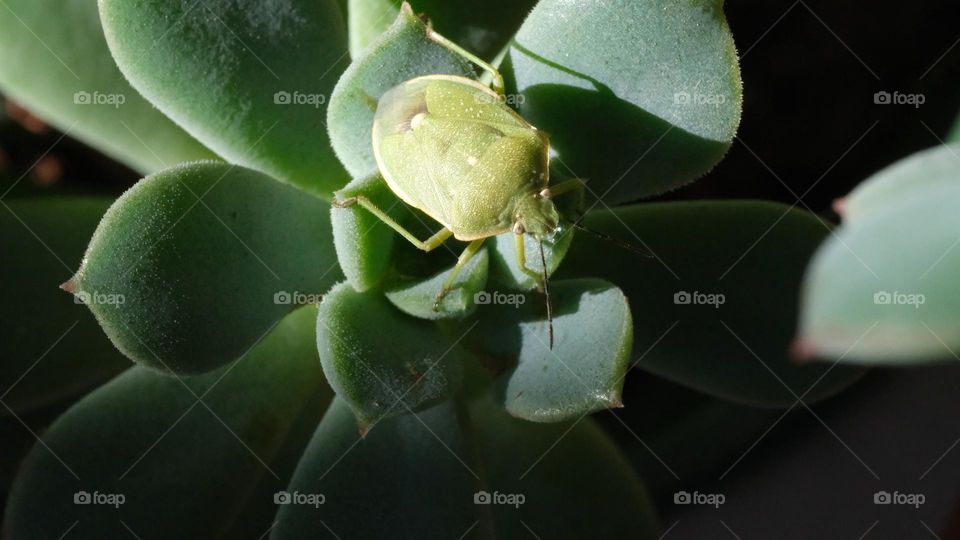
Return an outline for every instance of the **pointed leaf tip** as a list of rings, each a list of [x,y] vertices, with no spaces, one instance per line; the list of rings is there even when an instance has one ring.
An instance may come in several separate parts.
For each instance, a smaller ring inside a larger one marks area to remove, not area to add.
[[[59,285],[59,288],[71,294],[76,294],[76,282],[73,280],[76,278],[71,278],[71,279]]]

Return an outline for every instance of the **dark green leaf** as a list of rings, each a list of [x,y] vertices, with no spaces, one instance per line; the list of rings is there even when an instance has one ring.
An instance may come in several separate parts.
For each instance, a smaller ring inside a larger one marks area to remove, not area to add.
[[[70,529],[69,538],[119,538],[133,534],[143,538],[233,538],[225,533],[250,505],[271,505],[273,497],[255,488],[262,477],[273,476],[275,459],[281,453],[297,417],[324,387],[313,342],[314,307],[305,307],[287,318],[261,344],[235,364],[208,375],[180,380],[135,366],[77,404],[55,422],[29,456],[12,492],[4,523],[11,538],[58,538]],[[81,491],[100,501],[113,494],[125,497],[119,508],[102,504],[74,504]],[[243,535],[255,537],[267,532],[271,519]]]
[[[329,132],[334,149],[348,171],[356,178],[370,175],[377,170],[372,148],[371,133],[374,115],[379,99],[386,91],[403,82],[418,76],[441,73],[474,77],[474,72],[466,61],[444,47],[429,39],[427,26],[409,10],[404,9],[386,33],[345,71],[333,92],[328,113]]]
[[[336,0],[257,0],[204,2],[191,0],[104,0],[98,3],[107,41],[121,71],[144,96],[193,135],[228,160],[326,196],[348,180],[329,145],[324,123],[327,103],[335,83],[348,58],[346,33]]]
[[[657,538],[657,522],[641,484],[617,449],[589,419],[573,424],[534,425],[511,418],[489,403],[457,408],[448,402],[414,416],[397,417],[378,424],[364,439],[359,438],[350,409],[340,400],[335,400],[304,456],[290,487],[291,500],[302,503],[282,505],[272,538],[408,538],[429,536],[439,538],[523,538],[532,532],[540,538]],[[497,503],[479,505],[489,497]],[[323,504],[308,505],[312,497]]]
[[[517,99],[521,114],[539,128],[548,132],[559,159],[570,174],[588,178],[593,195],[613,204],[667,191],[701,176],[722,158],[731,144],[740,120],[741,86],[736,50],[720,2],[713,0],[617,0],[598,2],[541,0],[522,26],[505,65],[523,99]]]
[[[489,258],[487,248],[482,248],[462,269],[438,308],[433,309],[437,299],[453,267],[445,269],[430,277],[421,279],[398,279],[387,288],[385,295],[398,309],[410,315],[423,319],[434,320],[444,318],[461,318],[474,312],[477,295],[481,293],[487,281]]]
[[[65,287],[84,297],[115,345],[131,359],[153,368],[180,373],[197,373],[216,368],[239,357],[298,304],[314,302],[340,277],[331,240],[328,204],[255,171],[219,163],[188,164],[147,177],[117,200],[107,213],[93,237],[78,274]]]
[[[808,261],[829,230],[815,216],[775,203],[735,201],[663,203],[633,206],[611,212],[595,212],[588,215],[587,226],[647,247],[657,258],[647,259],[587,235],[579,235],[557,276],[597,276],[619,285],[629,299],[634,320],[634,356],[638,366],[668,379],[712,395],[742,403],[778,407],[792,406],[800,396],[808,403],[830,396],[855,381],[862,370],[827,366],[798,365],[790,358],[790,347],[797,322],[799,286]]]
[[[4,298],[0,312],[0,326],[4,335],[0,342],[0,398],[0,417],[8,414],[10,409],[21,412],[51,403],[87,390],[129,366],[129,362],[115,349],[87,310],[57,288],[80,262],[86,243],[109,204],[108,199],[78,199],[12,200],[0,203],[0,252],[5,254],[0,274]]]
[[[128,84],[116,66],[105,42],[96,5],[94,1],[28,0],[5,0],[0,11],[0,89],[70,136],[86,142],[143,173],[149,173],[181,161],[213,158],[214,155],[158,111]]]
[[[460,387],[465,354],[455,343],[451,343],[432,323],[411,317],[399,311],[378,292],[359,293],[343,282],[324,296],[318,319],[317,343],[327,379],[340,397],[353,408],[361,425],[366,428],[385,417],[404,414],[449,397]]]
[[[536,4],[536,0],[411,0],[413,11],[427,16],[438,32],[469,50],[489,59],[497,55],[512,37],[532,7]],[[402,0],[350,0],[350,33],[352,54],[356,59],[361,51],[386,30],[399,11]]]
[[[627,300],[619,289],[599,279],[551,282],[551,298],[553,302],[555,343],[551,351],[543,296],[539,294],[489,291],[481,299],[486,305],[479,305],[475,330],[466,334],[464,342],[480,356],[493,371],[506,370],[495,385],[496,398],[511,415],[530,421],[551,422],[577,419],[593,411],[622,406],[621,392],[632,346],[632,321]],[[463,328],[474,324],[469,319]]]

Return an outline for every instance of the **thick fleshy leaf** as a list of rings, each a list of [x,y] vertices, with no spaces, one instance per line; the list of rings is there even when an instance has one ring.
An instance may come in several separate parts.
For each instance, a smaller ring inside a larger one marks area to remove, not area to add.
[[[843,226],[847,228],[876,219],[888,212],[895,212],[914,203],[916,199],[925,198],[931,193],[960,186],[960,144],[939,147],[921,152],[897,162],[867,179],[836,205],[843,216]]]
[[[277,0],[196,2],[192,0],[103,0],[98,3],[108,45],[121,71],[147,99],[206,145],[231,162],[255,169],[318,194],[328,195],[348,180],[329,145],[324,123],[329,95],[348,59],[346,34],[337,0]]]
[[[384,421],[360,441],[349,408],[340,400],[335,400],[308,448],[291,484],[291,501],[301,503],[282,505],[272,538],[334,537],[389,538],[423,537],[423,530],[438,538],[521,538],[533,532],[539,538],[657,538],[657,522],[643,488],[617,449],[588,418],[575,424],[536,425],[511,418],[490,403],[456,407],[449,403],[421,412],[418,417],[405,416]]]
[[[464,343],[486,361],[485,365],[495,372],[505,370],[498,378],[494,391],[496,398],[512,416],[536,422],[554,422],[577,419],[593,411],[622,406],[621,392],[631,353],[633,325],[627,300],[617,287],[606,281],[586,280],[555,281],[550,285],[554,314],[554,347],[550,349],[543,294],[486,292],[478,309],[476,330],[465,335]],[[469,320],[462,324],[474,324]]]
[[[474,73],[467,61],[428,38],[428,27],[408,8],[404,8],[389,29],[360,58],[356,59],[344,73],[333,92],[328,113],[328,126],[333,147],[345,167],[355,178],[368,176],[377,170],[372,148],[371,131],[378,101],[385,92],[404,81],[423,75],[436,74],[449,74],[473,77]]]
[[[536,4],[536,0],[410,0],[413,10],[427,17],[439,33],[484,58],[494,58],[512,37],[532,7]],[[352,57],[357,58],[360,52],[388,28],[390,23],[400,10],[402,0],[350,0],[350,45]]]
[[[26,413],[19,414],[15,417],[9,416],[0,418],[0,440],[5,441],[0,447],[0,502],[6,502],[15,477],[25,457],[37,441],[35,434],[43,433],[54,420],[61,415],[70,403],[60,401]]]
[[[331,212],[332,227],[337,255],[341,267],[350,284],[358,291],[366,291],[380,284],[388,272],[390,265],[390,257],[398,234],[366,209],[355,204],[345,208],[332,207]],[[378,173],[371,176],[354,180],[335,195],[337,200],[342,201],[354,196],[362,195],[370,200],[395,220],[401,221],[406,213],[405,205],[392,192],[384,181],[381,175]]]
[[[399,311],[378,292],[358,293],[345,282],[332,289],[322,300],[317,325],[317,344],[326,377],[338,395],[350,405],[364,429],[386,417],[405,414],[449,397],[459,388],[462,378],[462,365],[467,359],[457,344],[450,341],[432,323],[411,317]]]
[[[315,395],[326,392],[313,343],[315,308],[307,306],[286,318],[269,337],[235,364],[208,375],[180,380],[135,366],[74,406],[54,423],[28,457],[11,494],[4,525],[11,538],[58,538],[69,529],[71,538],[119,538],[133,531],[137,536],[171,538],[230,538],[225,533],[250,505],[271,505],[274,497],[255,488],[262,477],[281,477],[274,464],[305,405],[315,405]],[[254,531],[246,531],[245,536],[257,536],[267,531],[273,519],[268,518]]]
[[[624,388],[626,407],[594,417],[609,434],[632,463],[654,498],[673,504],[673,494],[681,490],[690,490],[702,480],[714,482],[766,432],[782,413],[778,410],[745,406],[714,398],[636,370],[628,376]]]
[[[77,199],[11,200],[0,203],[0,253],[4,254],[0,275],[4,300],[0,309],[0,325],[3,337],[0,341],[0,397],[0,416],[8,415],[11,409],[19,413],[52,403],[92,388],[129,366],[129,362],[115,349],[87,310],[57,288],[80,262],[84,247],[109,204],[109,199]]]
[[[523,99],[517,99],[522,116],[551,135],[551,144],[570,174],[590,179],[593,194],[613,204],[667,191],[701,176],[723,157],[729,147],[739,124],[742,95],[736,50],[722,10],[722,3],[715,0],[612,0],[592,2],[560,0],[541,0],[521,27],[505,65]]]
[[[807,262],[828,232],[815,216],[777,203],[735,201],[727,202],[687,202],[647,204],[588,214],[585,225],[622,239],[640,243],[657,256],[651,260],[583,234],[574,243],[556,277],[579,276],[600,277],[618,285],[629,299],[634,322],[634,357],[638,366],[665,378],[715,396],[742,403],[778,407],[792,406],[800,396],[808,403],[830,396],[855,381],[861,374],[860,369],[814,365],[799,365],[791,360],[790,347],[797,319],[799,288]]]
[[[960,264],[960,250],[956,250],[960,225],[960,155],[955,147],[948,146],[916,155],[880,173],[855,190],[848,201],[847,212],[851,219],[818,252],[810,267],[805,283],[798,349],[806,356],[853,363],[910,363],[939,360],[955,361],[960,342],[960,290],[956,286],[956,277]]]
[[[180,373],[197,373],[216,368],[239,357],[279,320],[299,305],[313,302],[340,278],[331,237],[328,204],[258,172],[220,163],[204,162],[183,165],[145,178],[116,201],[96,230],[77,276],[63,286],[85,300],[115,345],[134,361],[153,368]]]
[[[94,1],[26,0],[6,0],[0,10],[0,89],[70,136],[81,140],[146,174],[182,161],[214,158],[213,154],[158,111],[128,84],[116,66],[105,42],[96,5]]]
[[[403,312],[422,319],[433,320],[449,318],[462,318],[475,311],[477,299],[483,299],[481,295],[487,281],[489,258],[487,248],[482,248],[460,272],[441,304],[434,309],[436,300],[450,274],[452,267],[443,270],[427,278],[399,278],[389,285],[385,292],[387,299]]]

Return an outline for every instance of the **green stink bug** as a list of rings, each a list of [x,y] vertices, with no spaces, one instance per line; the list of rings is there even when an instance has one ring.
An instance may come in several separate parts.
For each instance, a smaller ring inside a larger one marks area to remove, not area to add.
[[[581,180],[571,180],[549,187],[549,138],[506,105],[503,80],[495,68],[431,30],[427,33],[431,39],[474,63],[492,75],[491,88],[473,79],[448,75],[427,75],[403,82],[382,95],[379,100],[372,128],[372,144],[378,168],[389,188],[403,201],[439,222],[444,227],[426,240],[420,240],[364,196],[355,196],[333,203],[340,208],[357,204],[368,210],[421,250],[430,252],[452,236],[468,243],[433,303],[436,310],[461,270],[481,248],[486,238],[509,232],[514,234],[519,269],[535,280],[546,295],[551,347],[553,343],[552,318],[543,241],[559,231],[561,218],[552,200],[556,196],[583,187]],[[539,241],[543,273],[538,273],[526,265],[525,234]]]

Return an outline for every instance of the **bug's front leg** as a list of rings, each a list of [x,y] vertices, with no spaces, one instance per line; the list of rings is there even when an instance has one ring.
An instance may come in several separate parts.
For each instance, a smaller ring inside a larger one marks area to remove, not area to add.
[[[544,286],[543,274],[527,267],[524,233],[515,234],[515,254],[520,270],[536,281],[538,290],[543,292]]]
[[[434,303],[433,310],[438,312],[441,303],[450,290],[456,278],[460,272],[479,251],[483,246],[485,239],[479,239],[471,242],[460,255],[456,264],[451,271]]]

